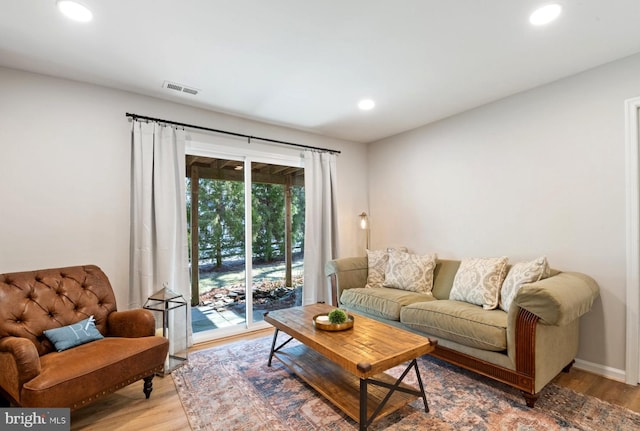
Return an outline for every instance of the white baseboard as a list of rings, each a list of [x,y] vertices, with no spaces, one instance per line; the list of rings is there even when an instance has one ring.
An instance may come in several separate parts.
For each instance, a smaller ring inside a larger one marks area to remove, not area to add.
[[[579,369],[593,373],[604,377],[613,380],[625,383],[626,375],[625,370],[605,366],[598,364],[586,361],[580,359],[576,359],[575,362],[574,367]]]

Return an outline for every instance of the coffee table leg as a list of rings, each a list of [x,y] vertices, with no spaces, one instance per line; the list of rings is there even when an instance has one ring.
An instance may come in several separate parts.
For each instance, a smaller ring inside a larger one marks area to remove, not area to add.
[[[270,354],[268,362],[268,366],[271,367],[273,355],[274,355],[275,346],[277,339],[278,334],[280,329],[276,328],[274,334],[272,343],[270,351]]]
[[[396,381],[394,385],[386,382],[373,379],[360,379],[360,430],[366,430],[367,426],[376,418],[395,391],[407,393],[422,398],[425,408],[425,412],[429,413],[429,409],[423,384],[416,359],[413,359],[402,374]],[[383,387],[389,390],[369,419],[367,416],[367,385],[370,383],[377,386]],[[402,387],[401,384],[405,377],[413,368],[415,371],[420,391],[414,389]]]
[[[360,379],[360,396],[359,431],[366,431],[367,427],[368,418],[367,417],[367,401],[368,387],[368,383],[367,379]]]
[[[428,413],[429,411],[428,403],[426,397],[423,384],[419,370],[416,359],[412,362],[414,366],[421,395],[422,396],[425,408],[425,412]]]
[[[270,367],[272,363],[272,357],[273,359],[275,353],[277,352],[295,338],[291,337],[290,337],[284,342],[277,347],[275,347],[277,339],[279,333],[279,329],[275,327],[275,330],[271,348],[268,362],[268,366]]]

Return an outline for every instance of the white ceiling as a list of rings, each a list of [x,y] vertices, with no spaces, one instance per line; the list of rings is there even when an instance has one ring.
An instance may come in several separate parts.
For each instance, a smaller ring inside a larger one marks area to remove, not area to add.
[[[544,28],[533,28],[527,18],[534,8],[549,1],[519,0],[91,0],[82,0],[94,12],[94,20],[87,24],[75,23],[60,15],[53,0],[1,0],[0,5],[0,65],[94,83],[344,139],[365,142],[377,140],[640,51],[640,0],[558,0],[564,7],[560,19]],[[198,96],[180,94],[162,87],[165,80],[200,89]],[[371,111],[358,111],[356,104],[363,97],[372,97],[378,105]]]

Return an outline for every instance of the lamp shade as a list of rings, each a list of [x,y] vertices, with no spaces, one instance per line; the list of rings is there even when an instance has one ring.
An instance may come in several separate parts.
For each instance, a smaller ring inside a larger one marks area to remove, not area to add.
[[[369,225],[368,221],[368,217],[366,213],[364,212],[363,212],[359,215],[360,219],[360,228],[364,230],[368,229]]]

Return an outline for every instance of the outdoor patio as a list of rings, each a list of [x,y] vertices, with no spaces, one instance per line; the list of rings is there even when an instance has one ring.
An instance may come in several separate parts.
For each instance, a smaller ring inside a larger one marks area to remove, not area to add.
[[[242,315],[231,309],[218,310],[214,307],[210,305],[204,305],[202,306],[192,307],[191,311],[192,321],[192,329],[194,333],[217,329],[226,328],[245,323],[244,313]],[[253,310],[253,321],[263,321],[263,310]]]
[[[194,333],[216,329],[226,328],[244,324],[245,320],[246,295],[243,283],[243,271],[223,271],[221,272],[209,272],[201,280],[201,286],[206,286],[207,291],[200,294],[200,305],[191,307],[192,329]],[[302,270],[303,262],[300,258],[293,266],[296,270],[295,281],[295,287],[289,287],[283,286],[283,270],[281,262],[258,266],[255,273],[261,278],[254,283],[252,292],[253,304],[253,322],[262,321],[265,311],[291,307],[301,304],[302,286]]]

